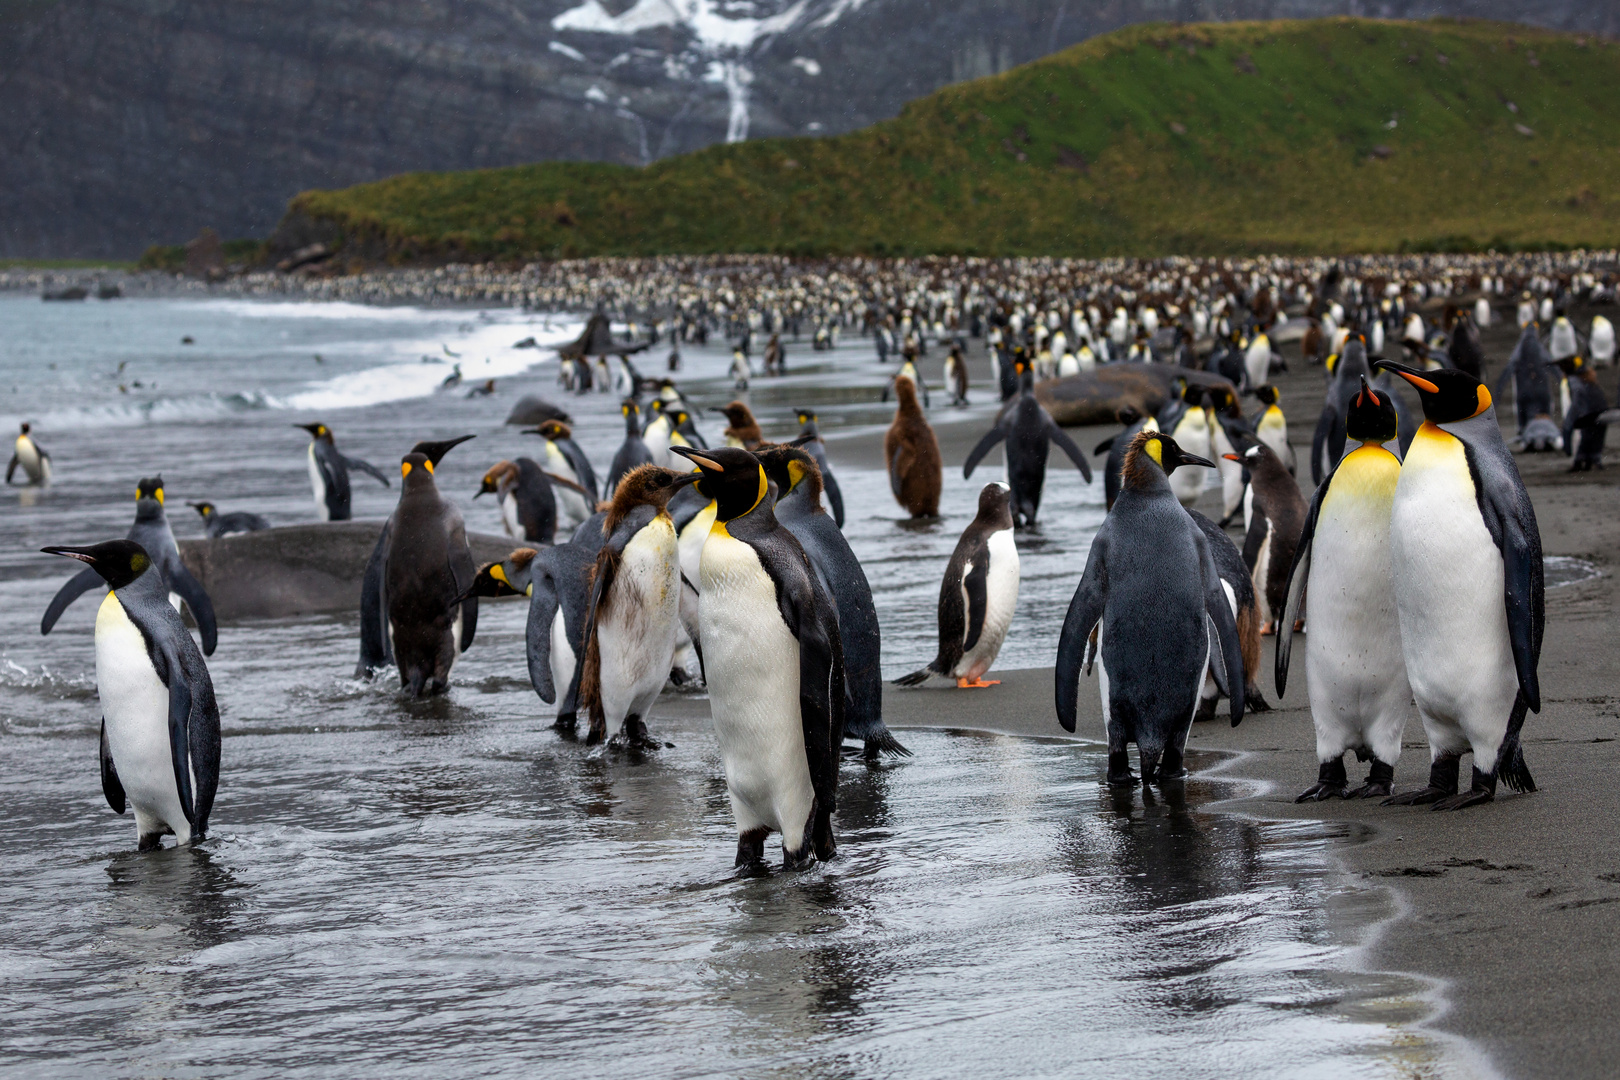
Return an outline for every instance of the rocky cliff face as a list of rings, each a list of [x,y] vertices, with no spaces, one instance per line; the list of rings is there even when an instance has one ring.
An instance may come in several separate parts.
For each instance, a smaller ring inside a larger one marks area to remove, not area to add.
[[[637,164],[724,140],[845,131],[895,114],[904,102],[951,82],[997,73],[1102,32],[1140,21],[1296,17],[1344,13],[1396,17],[1454,14],[1512,20],[1599,34],[1620,30],[1620,0],[727,0],[236,0],[225,4],[186,0],[0,0],[0,256],[132,257],[152,242],[177,243],[209,225],[227,236],[267,235],[290,196],[305,188],[340,186],[411,170],[478,168],[546,159],[591,159]]]

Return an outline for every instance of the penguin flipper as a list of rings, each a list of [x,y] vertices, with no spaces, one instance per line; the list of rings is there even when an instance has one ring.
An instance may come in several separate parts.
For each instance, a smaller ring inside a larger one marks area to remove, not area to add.
[[[593,504],[598,500],[598,488],[596,476],[588,459],[581,448],[571,439],[563,440],[560,447],[572,467]]]
[[[116,771],[107,736],[105,718],[102,719],[99,747],[99,758],[102,789],[109,805],[115,812],[121,815],[125,813],[127,808],[127,798]]]
[[[1093,454],[1100,455],[1111,452],[1116,440],[1121,436],[1117,435],[1108,438],[1100,442],[1093,451]]]
[[[1540,712],[1538,667],[1544,628],[1544,571],[1541,541],[1533,508],[1505,447],[1486,458],[1465,440],[1464,446],[1486,526],[1501,553],[1504,564],[1504,593],[1510,640],[1520,690],[1531,712]]]
[[[1199,558],[1204,586],[1206,614],[1218,636],[1211,646],[1217,646],[1228,685],[1222,689],[1230,699],[1232,726],[1236,726],[1242,721],[1245,705],[1244,693],[1246,681],[1241,646],[1233,613],[1222,584],[1209,542],[1201,530],[1195,530],[1193,535]]]
[[[188,824],[193,824],[196,820],[190,749],[190,721],[192,709],[192,688],[182,665],[173,657],[167,657],[165,681],[169,691],[169,711],[168,716],[171,757],[179,800]]]
[[[380,470],[371,464],[360,459],[338,454],[346,466],[366,473],[378,480],[386,487],[391,487],[390,479]]]
[[[79,596],[105,582],[93,567],[87,567],[67,581],[58,591],[49,604],[41,622],[41,635],[48,635],[61,615]]]
[[[977,644],[981,636],[987,608],[988,557],[980,557],[972,563],[963,579],[963,589],[967,598],[967,610],[961,652],[965,653]]]
[[[1106,521],[1094,538],[1085,571],[1073,597],[1063,623],[1055,665],[1055,706],[1059,722],[1066,731],[1075,732],[1079,677],[1089,636],[1104,614],[1106,598],[1108,525]]]
[[[559,604],[552,574],[548,571],[534,575],[531,580],[531,601],[525,629],[527,665],[532,685],[540,699],[548,705],[556,703],[556,689],[553,682],[550,663],[550,639]]]
[[[845,520],[845,510],[840,488],[830,469],[823,466],[822,471],[823,491],[827,498],[834,518],[835,524],[842,528]]]
[[[217,624],[211,600],[203,586],[176,557],[168,572],[171,587],[181,597],[199,627],[203,656],[211,656],[217,644]]]
[[[1049,440],[1060,448],[1076,466],[1087,483],[1092,482],[1092,472],[1089,461],[1070,437],[1052,417],[1043,411]]]
[[[367,564],[363,577],[360,610],[360,656],[355,673],[355,678],[367,678],[387,665],[392,659],[387,624],[386,570],[393,521],[391,517],[381,531]]]
[[[1285,694],[1294,630],[1304,598],[1312,559],[1314,533],[1323,499],[1334,477],[1331,473],[1327,480],[1318,487],[1312,498],[1290,570],[1287,598],[1281,620],[1276,626],[1277,637],[1274,668],[1274,683],[1279,699]]]
[[[828,815],[837,809],[838,772],[845,732],[846,674],[834,603],[812,573],[799,582],[793,602],[796,617],[790,627],[800,644],[800,709],[807,763],[819,813]]]
[[[964,479],[971,478],[972,473],[979,463],[989,451],[993,447],[1007,437],[1007,430],[998,422],[981,439],[968,456],[964,463],[963,470]]]
[[[893,497],[897,500],[902,500],[903,471],[901,463],[902,457],[906,452],[905,446],[897,444],[888,462],[888,471]]]
[[[5,476],[5,483],[10,486],[15,471],[19,464],[19,457],[14,453],[10,459]]]
[[[464,654],[472,645],[476,634],[478,611],[478,598],[470,591],[477,576],[477,566],[473,560],[467,543],[464,524],[458,519],[451,530],[448,556],[449,568],[459,597],[466,590],[468,594],[460,601],[462,624],[459,651]]]

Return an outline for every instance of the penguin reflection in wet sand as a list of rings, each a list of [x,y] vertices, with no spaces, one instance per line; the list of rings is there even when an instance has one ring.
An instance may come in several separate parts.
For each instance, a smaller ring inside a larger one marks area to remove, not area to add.
[[[185,603],[198,627],[204,656],[211,656],[217,643],[217,626],[210,598],[202,585],[183,564],[164,510],[164,484],[161,476],[139,480],[136,493],[136,518],[126,537],[139,545],[147,554],[165,586],[169,602],[178,610],[181,600]],[[63,612],[83,593],[101,585],[105,578],[92,566],[78,573],[61,587],[48,606],[41,623],[41,635],[48,635]]]
[[[845,519],[845,511],[840,489],[828,462],[824,441],[819,431],[817,414],[809,408],[798,408],[795,413],[802,429],[794,444],[802,447],[815,461],[818,467],[827,504],[836,524],[842,529]]]
[[[351,517],[349,469],[364,471],[378,480],[386,487],[391,486],[388,477],[369,463],[337,452],[331,430],[322,423],[292,425],[308,432],[313,436],[308,449],[308,466],[318,517],[324,521],[348,521]]]
[[[551,544],[556,528],[556,499],[554,487],[543,469],[532,459],[521,457],[513,461],[501,461],[492,466],[483,477],[480,488],[473,496],[475,500],[485,494],[495,494],[500,508],[504,531],[513,539],[532,543]]]
[[[167,832],[183,844],[204,838],[217,787],[221,744],[219,715],[210,676],[203,657],[168,600],[168,587],[143,546],[127,538],[86,547],[46,547],[43,552],[81,560],[111,588],[98,611],[95,632],[97,686],[103,712],[99,755],[103,792],[111,808],[121,815],[133,805],[140,851],[156,850]]]
[[[1279,696],[1284,692],[1288,677],[1294,626],[1304,596],[1311,600],[1310,632],[1306,640],[1307,681],[1319,761],[1319,779],[1295,801],[1389,796],[1412,699],[1405,666],[1390,548],[1391,510],[1402,465],[1383,444],[1396,437],[1398,418],[1390,396],[1371,388],[1363,375],[1360,391],[1348,404],[1347,438],[1360,444],[1339,462],[1314,495],[1291,566],[1288,600],[1279,625],[1274,674]],[[1365,784],[1350,791],[1343,756],[1348,749],[1372,765]]]
[[[1477,379],[1454,369],[1420,371],[1383,360],[1378,363],[1416,387],[1426,419],[1405,457],[1393,499],[1389,539],[1402,648],[1408,677],[1432,752],[1429,785],[1386,801],[1400,804],[1433,803],[1433,809],[1456,809],[1493,799],[1499,778],[1515,791],[1536,790],[1523,756],[1519,734],[1527,711],[1540,710],[1538,667],[1544,624],[1544,592],[1541,542],[1533,507],[1498,427],[1490,393]],[[1473,752],[1472,787],[1459,794],[1460,755]]]
[[[1249,472],[1252,509],[1243,552],[1244,559],[1252,574],[1264,635],[1275,633],[1288,597],[1289,575],[1294,559],[1297,540],[1306,524],[1308,508],[1292,475],[1274,451],[1265,443],[1256,443],[1240,454],[1226,455],[1229,459],[1244,464]]]
[[[450,449],[475,436],[469,435],[441,442],[420,442],[401,460],[402,490],[397,508],[385,524],[364,572],[361,600],[361,651],[355,677],[367,677],[393,661],[399,671],[402,688],[418,698],[446,691],[451,667],[474,640],[477,620],[477,597],[468,593],[477,572],[468,546],[461,512],[439,492],[434,481],[434,469]]]
[[[933,676],[955,678],[958,688],[978,688],[997,685],[999,680],[985,681],[982,677],[993,664],[1006,637],[1016,605],[1019,586],[1019,557],[1013,537],[1014,523],[1009,486],[993,482],[981,489],[977,514],[962,535],[946,568],[938,605],[939,649],[935,659],[926,667],[895,680],[897,686],[916,686]]]
[[[1097,627],[1102,707],[1109,746],[1109,784],[1133,784],[1126,745],[1137,742],[1145,783],[1182,777],[1185,744],[1207,671],[1229,697],[1232,723],[1240,723],[1245,707],[1242,652],[1232,610],[1206,537],[1172,493],[1168,474],[1183,466],[1215,467],[1212,461],[1184,453],[1171,436],[1143,431],[1134,437],[1124,464],[1122,493],[1094,538],[1087,565],[1063,624],[1056,664],[1055,704],[1060,725],[1075,731],[1078,684],[1088,636]]]
[[[1054,443],[1072,460],[1088,485],[1092,478],[1089,462],[1079,448],[1039,403],[1033,392],[1033,375],[1029,366],[1020,361],[1014,366],[1019,377],[1020,392],[1002,411],[995,424],[968,455],[963,470],[964,479],[970,478],[976,466],[996,443],[1006,440],[1005,456],[1011,508],[1015,524],[1026,528],[1034,525],[1042,494],[1050,445]]]
[[[677,533],[666,508],[672,494],[699,479],[699,475],[645,464],[622,479],[602,527],[606,541],[597,554],[582,655],[577,672],[580,703],[591,721],[587,742],[595,744],[623,735],[631,745],[651,745],[645,722],[670,673],[679,627],[681,588]]]
[[[920,407],[915,386],[910,379],[901,377],[894,383],[898,401],[895,418],[885,436],[884,455],[894,496],[913,518],[937,517],[942,484],[942,458],[936,436],[927,422]]]
[[[797,539],[775,519],[773,489],[760,462],[748,452],[731,447],[704,451],[679,449],[703,471],[698,489],[715,501],[715,525],[701,553],[699,619],[711,709],[739,835],[736,866],[749,867],[762,863],[765,837],[773,830],[782,833],[785,868],[802,867],[814,857],[826,861],[836,853],[830,818],[836,809],[838,771],[844,731],[845,674],[836,611]]]
[[[48,485],[51,479],[51,457],[32,437],[30,423],[22,422],[20,432],[14,443],[14,452],[8,464],[5,479],[7,485],[11,484],[16,470],[21,467],[28,483],[34,485]]]

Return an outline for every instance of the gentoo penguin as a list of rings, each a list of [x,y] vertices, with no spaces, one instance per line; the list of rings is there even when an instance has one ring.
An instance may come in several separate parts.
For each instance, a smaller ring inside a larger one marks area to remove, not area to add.
[[[965,406],[969,404],[968,394],[969,384],[967,366],[960,347],[953,345],[945,360],[944,369],[944,379],[951,396],[951,404],[957,406]]]
[[[618,483],[623,476],[641,465],[654,463],[652,453],[642,434],[641,415],[640,407],[633,398],[625,398],[621,403],[621,412],[625,419],[626,429],[625,438],[616,452],[608,472],[604,494],[607,498],[611,499]]]
[[[1432,763],[1428,787],[1393,797],[1396,804],[1432,802],[1435,809],[1456,809],[1493,799],[1498,778],[1518,792],[1536,789],[1519,742],[1526,710],[1540,712],[1538,669],[1544,622],[1543,559],[1534,509],[1501,435],[1489,391],[1474,377],[1451,369],[1420,372],[1385,360],[1378,363],[1417,388],[1426,419],[1403,462],[1391,507],[1390,547],[1403,655],[1410,684],[1430,745]],[[1460,755],[1471,750],[1475,756],[1471,790],[1458,794]]]
[[[1120,490],[1124,457],[1136,433],[1143,430],[1158,431],[1160,426],[1155,418],[1150,416],[1145,418],[1132,406],[1122,406],[1116,412],[1116,418],[1124,427],[1123,431],[1099,443],[1093,453],[1097,454],[1108,453],[1105,468],[1105,507],[1111,510]]]
[[[1273,633],[1286,605],[1290,570],[1293,564],[1296,544],[1306,523],[1308,508],[1295,480],[1277,454],[1265,443],[1255,443],[1241,454],[1229,455],[1232,459],[1243,464],[1249,473],[1252,508],[1243,554],[1252,574],[1262,623],[1261,635]]]
[[[1552,413],[1552,396],[1548,378],[1548,367],[1551,363],[1537,333],[1537,325],[1533,322],[1525,327],[1508,363],[1498,375],[1494,387],[1496,393],[1501,394],[1510,375],[1514,385],[1517,433],[1522,440],[1530,423],[1538,417]]]
[[[913,518],[937,517],[942,485],[942,457],[936,437],[924,416],[918,401],[915,387],[910,379],[900,377],[895,383],[898,404],[895,417],[885,436],[884,455],[894,496]]]
[[[133,804],[140,851],[157,849],[165,832],[174,834],[180,845],[204,838],[217,787],[221,744],[219,713],[208,669],[197,647],[168,600],[169,587],[141,544],[127,538],[86,547],[46,547],[43,552],[81,560],[110,587],[97,615],[95,634],[97,687],[103,713],[99,750],[102,787],[110,807],[121,815]]]
[[[723,407],[714,407],[712,411],[724,414],[727,418],[729,424],[724,433],[724,445],[750,450],[756,449],[764,440],[760,428],[746,403],[739,401],[734,401]]]
[[[538,463],[529,458],[521,457],[514,460],[504,460],[496,463],[483,476],[480,488],[473,496],[475,500],[485,494],[495,494],[500,509],[504,530],[509,537],[516,540],[543,544],[552,544],[556,528],[557,498],[554,486]]]
[[[1311,627],[1306,642],[1307,681],[1319,761],[1318,781],[1295,801],[1389,796],[1412,698],[1403,657],[1389,541],[1391,511],[1401,463],[1383,444],[1396,437],[1397,419],[1391,397],[1371,388],[1363,376],[1360,392],[1351,400],[1346,418],[1348,439],[1361,444],[1342,459],[1315,493],[1290,567],[1288,601],[1279,624],[1274,674],[1279,696],[1286,689],[1295,623],[1304,597],[1310,597]],[[1365,784],[1349,791],[1343,754],[1354,749],[1359,760],[1373,762]]]
[[[626,743],[651,746],[645,722],[670,673],[679,624],[680,570],[676,530],[665,508],[673,492],[698,480],[701,476],[644,464],[622,478],[603,525],[605,541],[597,555],[592,590],[586,609],[585,650],[576,663],[580,706],[589,716],[588,744],[624,737]]]
[[[968,455],[963,468],[964,479],[970,478],[976,466],[996,443],[1006,440],[1005,459],[1013,518],[1016,525],[1027,528],[1035,524],[1043,489],[1050,444],[1055,443],[1077,467],[1087,484],[1093,476],[1087,458],[1033,395],[1033,373],[1021,361],[1017,365],[1021,391],[1001,412],[995,423]]]
[[[819,430],[817,414],[812,409],[801,408],[796,410],[797,419],[801,426],[801,430],[794,444],[802,447],[815,461],[818,467],[826,500],[835,522],[839,527],[843,528],[845,512],[840,488],[827,460],[825,444]]]
[[[6,484],[11,485],[16,469],[21,466],[29,484],[40,485],[49,484],[51,477],[51,457],[32,437],[30,423],[23,422],[14,444],[14,452],[9,462],[5,478]]]
[[[1211,429],[1214,423],[1204,388],[1188,384],[1183,395],[1187,407],[1173,426],[1167,423],[1161,425],[1176,443],[1180,451],[1203,460],[1208,460],[1207,455],[1213,452]],[[1193,469],[1178,473],[1172,469],[1167,476],[1171,489],[1183,506],[1192,506],[1197,502],[1205,485],[1206,475]]]
[[[582,522],[594,512],[599,490],[594,472],[584,452],[573,439],[570,426],[554,419],[522,433],[540,436],[545,441],[541,466],[548,472],[578,486],[554,485],[559,525],[571,525]]]
[[[1259,441],[1270,447],[1284,463],[1291,474],[1296,473],[1296,460],[1294,451],[1288,440],[1287,420],[1280,406],[1280,394],[1275,386],[1264,385],[1256,388],[1256,396],[1261,403],[1261,410],[1249,421]]]
[[[836,810],[837,780],[844,729],[845,676],[836,610],[797,539],[774,518],[774,493],[762,465],[751,453],[735,448],[679,449],[703,471],[699,489],[716,502],[716,523],[701,552],[699,613],[711,710],[738,831],[737,867],[762,864],[765,837],[773,830],[782,833],[785,868],[804,866],[812,856],[825,861],[836,853],[830,818]]]
[[[260,515],[242,511],[220,514],[213,503],[206,501],[186,503],[198,512],[204,522],[206,535],[212,539],[264,530],[271,528],[270,522]]]
[[[1086,568],[1064,620],[1057,657],[1055,699],[1058,722],[1068,731],[1075,731],[1078,681],[1092,629],[1100,628],[1097,650],[1104,721],[1109,743],[1109,784],[1133,784],[1126,747],[1132,740],[1138,745],[1144,782],[1171,780],[1184,774],[1183,751],[1207,671],[1229,697],[1233,725],[1241,721],[1245,700],[1241,648],[1231,606],[1205,535],[1177,501],[1166,475],[1185,465],[1213,468],[1215,463],[1183,452],[1173,438],[1157,432],[1138,432],[1126,456],[1121,494],[1094,538]]]
[[[1215,522],[1195,509],[1187,509],[1188,513],[1204,534],[1209,543],[1217,571],[1234,614],[1244,671],[1245,711],[1251,713],[1269,711],[1271,707],[1264,699],[1257,683],[1261,660],[1261,621],[1256,599],[1253,578],[1241,552],[1228,534]],[[1211,673],[1206,673],[1195,721],[1204,722],[1214,719],[1222,692]]]
[[[337,451],[331,430],[323,423],[292,425],[310,433],[313,438],[308,448],[308,466],[318,517],[324,521],[345,521],[351,519],[349,469],[358,469],[376,478],[386,487],[391,486],[387,476],[370,464]]]
[[[401,460],[402,488],[399,502],[383,528],[363,575],[361,603],[361,649],[355,677],[366,678],[393,660],[399,672],[402,688],[416,698],[445,692],[451,667],[473,642],[477,623],[477,597],[468,593],[478,569],[472,559],[460,510],[439,492],[434,481],[435,466],[451,448],[475,436],[469,435],[440,442],[420,442]]]
[[[1608,426],[1599,419],[1608,408],[1606,397],[1598,383],[1594,367],[1583,357],[1576,355],[1559,361],[1559,366],[1566,375],[1570,386],[1571,401],[1565,415],[1561,434],[1565,451],[1572,459],[1571,473],[1603,468],[1602,457]]]
[[[1019,558],[1014,539],[1014,518],[1009,485],[993,482],[981,489],[976,517],[964,531],[945,570],[938,605],[939,648],[935,658],[926,667],[895,680],[897,686],[918,686],[934,675],[956,680],[957,688],[980,688],[999,684],[999,680],[984,681],[983,676],[993,664],[1006,637],[1015,610],[1019,586]]]
[[[136,517],[126,537],[145,550],[167,588],[168,600],[177,610],[182,600],[198,626],[204,656],[212,656],[217,640],[216,621],[210,598],[202,585],[184,566],[164,511],[164,485],[161,476],[139,480],[136,492]],[[41,623],[41,634],[48,635],[65,609],[83,593],[101,585],[104,579],[93,567],[87,567],[61,587],[48,606]]]

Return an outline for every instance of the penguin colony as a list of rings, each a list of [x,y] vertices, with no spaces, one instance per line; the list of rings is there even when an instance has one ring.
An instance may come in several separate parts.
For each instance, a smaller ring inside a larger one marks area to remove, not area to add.
[[[1035,526],[1052,442],[1090,483],[1092,465],[1034,396],[1034,383],[1126,363],[1176,368],[1171,397],[1153,416],[1122,406],[1120,434],[1101,445],[1109,514],[1094,541],[1063,626],[1054,672],[1057,720],[1072,732],[1082,676],[1097,674],[1113,785],[1172,783],[1183,775],[1187,732],[1225,697],[1232,724],[1266,706],[1257,682],[1260,634],[1276,634],[1275,689],[1285,690],[1294,638],[1302,630],[1320,773],[1300,799],[1367,797],[1453,810],[1535,787],[1520,740],[1525,718],[1540,709],[1541,551],[1534,513],[1495,418],[1495,394],[1513,390],[1518,450],[1564,450],[1576,470],[1599,467],[1609,411],[1596,371],[1614,362],[1614,327],[1600,316],[1581,333],[1562,310],[1613,295],[1612,282],[1520,259],[1515,271],[1458,261],[1069,263],[924,261],[790,274],[771,260],[742,260],[738,287],[686,281],[665,318],[644,320],[653,343],[734,339],[734,386],[747,390],[751,339],[769,334],[764,374],[785,373],[787,346],[807,333],[818,351],[858,334],[901,365],[882,393],[897,404],[883,453],[895,500],[912,518],[937,518],[945,464],[928,419],[927,357],[934,348],[951,408],[971,402],[967,355],[982,338],[1002,408],[963,466],[965,480],[994,446],[1005,443],[1007,483],[988,483],[940,583],[937,657],[900,685],[943,679],[980,691],[1010,631],[1019,590],[1017,531]],[[584,356],[561,372],[565,387],[619,390],[626,435],[601,483],[562,415],[538,424],[536,453],[494,463],[474,496],[494,495],[514,552],[481,568],[473,565],[461,512],[434,480],[443,456],[472,436],[417,444],[400,459],[400,497],[363,574],[359,676],[393,667],[409,695],[441,693],[476,632],[478,598],[527,596],[526,658],[532,684],[562,730],[636,754],[661,745],[649,723],[659,693],[700,673],[709,694],[738,837],[736,866],[759,867],[769,833],[780,833],[785,867],[833,857],[840,748],[850,738],[870,756],[909,754],[881,721],[880,634],[868,580],[841,533],[846,511],[813,408],[795,409],[798,436],[774,443],[745,399],[714,407],[728,425],[711,448],[673,381],[643,379],[625,355],[593,374]],[[46,610],[43,633],[83,591],[109,585],[96,625],[103,790],[115,811],[134,805],[140,848],[204,837],[219,775],[219,718],[205,661],[217,638],[208,596],[179,560],[156,478],[140,481],[135,524],[126,540],[45,550],[86,563]],[[1300,340],[1300,361],[1321,365],[1327,385],[1308,460],[1316,492],[1307,503],[1273,371],[1284,363],[1281,340]],[[338,451],[330,427],[311,422],[307,461],[318,516],[346,521],[354,470],[392,486],[384,471]],[[1513,303],[1523,337],[1492,387],[1477,331]],[[1427,785],[1395,795],[1395,768],[1413,711],[1431,747]],[[49,484],[52,462],[24,424],[7,475]],[[211,539],[268,527],[262,517],[193,502]],[[1225,522],[1243,531],[1242,551],[1220,525],[1190,510],[1215,471]],[[627,314],[682,274],[665,267],[624,292]],[[1351,788],[1344,753],[1372,763],[1365,783]],[[178,617],[183,602],[201,633],[200,649]],[[1398,382],[1417,393],[1418,411],[1391,392]],[[1474,628],[1465,648],[1450,627],[1460,618]]]

